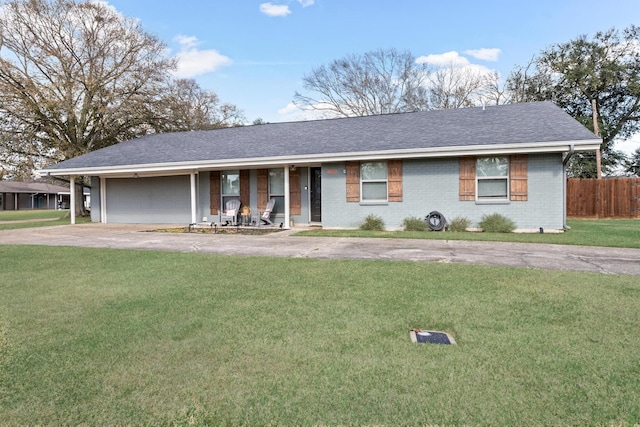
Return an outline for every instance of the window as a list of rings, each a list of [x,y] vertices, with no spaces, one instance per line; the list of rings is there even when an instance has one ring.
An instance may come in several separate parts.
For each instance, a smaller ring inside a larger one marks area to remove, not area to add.
[[[476,159],[477,200],[508,200],[509,161],[509,157],[482,157]]]
[[[275,168],[273,169],[269,169],[269,198],[275,198],[275,204],[272,212],[275,214],[280,213],[284,213],[284,197],[285,193],[284,176],[284,168]]]
[[[221,172],[221,182],[222,204],[223,210],[226,205],[227,201],[240,198],[240,175],[239,170],[229,170]]]
[[[360,167],[361,175],[361,189],[362,201],[387,201],[387,189],[388,177],[387,162],[363,162]]]

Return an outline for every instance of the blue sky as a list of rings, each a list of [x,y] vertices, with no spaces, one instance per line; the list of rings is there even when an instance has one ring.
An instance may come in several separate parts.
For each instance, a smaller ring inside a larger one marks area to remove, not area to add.
[[[303,91],[300,79],[314,68],[350,54],[360,54],[371,50],[393,48],[410,51],[416,58],[466,62],[498,71],[505,76],[517,65],[525,65],[533,56],[552,44],[566,42],[582,34],[590,35],[614,27],[622,29],[632,24],[640,24],[640,0],[554,0],[521,2],[512,0],[386,0],[133,0],[106,0],[124,15],[139,19],[145,31],[156,35],[169,45],[171,55],[177,55],[180,61],[178,76],[193,78],[204,88],[214,90],[224,102],[231,102],[243,110],[249,122],[259,117],[268,122],[296,120],[301,116],[290,108],[295,91]],[[640,146],[640,136],[620,148],[630,151]]]

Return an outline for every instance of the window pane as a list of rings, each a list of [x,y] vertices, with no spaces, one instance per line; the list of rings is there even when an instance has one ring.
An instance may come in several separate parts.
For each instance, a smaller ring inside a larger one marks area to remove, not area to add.
[[[233,170],[231,171],[223,171],[221,175],[222,185],[222,194],[239,194],[239,170]]]
[[[387,200],[387,182],[362,182],[362,200]]]
[[[270,195],[284,195],[284,171],[281,167],[276,169],[269,169],[269,191]]]
[[[485,176],[489,177],[498,176],[508,176],[508,171],[509,163],[507,157],[488,157],[484,158],[477,158],[477,177]]]
[[[478,181],[478,198],[507,198],[507,179],[483,179]]]
[[[275,204],[272,211],[272,215],[283,214],[284,214],[285,211],[284,206],[284,196],[274,196],[276,197],[271,197],[275,200]]]
[[[361,164],[361,172],[362,180],[387,180],[387,166],[386,162],[368,162]]]

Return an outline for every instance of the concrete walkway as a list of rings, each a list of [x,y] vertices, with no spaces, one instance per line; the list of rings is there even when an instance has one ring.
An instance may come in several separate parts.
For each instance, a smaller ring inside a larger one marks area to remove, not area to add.
[[[295,230],[284,231],[266,235],[175,233],[148,232],[164,227],[160,225],[129,225],[92,223],[63,226],[42,227],[0,231],[0,244],[67,246],[210,253],[240,256],[269,256],[334,259],[398,260],[507,266],[604,273],[640,275],[640,249],[629,249],[556,245],[461,241],[358,238],[302,237],[293,236]]]

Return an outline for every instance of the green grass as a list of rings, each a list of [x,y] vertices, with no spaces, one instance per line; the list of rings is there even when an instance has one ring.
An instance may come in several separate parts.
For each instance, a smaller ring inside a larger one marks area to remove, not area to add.
[[[20,210],[16,211],[0,211],[0,224],[0,230],[41,227],[45,226],[64,225],[70,224],[69,211],[47,210]],[[76,223],[90,222],[90,218],[86,217],[76,217]],[[7,223],[1,223],[4,221],[10,221]]]
[[[616,220],[603,219],[599,220],[569,220],[568,224],[572,230],[558,234],[546,233],[542,234],[538,233],[527,234],[517,233],[456,232],[384,231],[340,230],[319,230],[301,231],[296,235],[311,236],[393,238],[452,240],[497,241],[510,242],[560,244],[589,246],[622,247],[631,248],[640,248],[640,219]]]
[[[0,211],[0,221],[23,221],[30,220],[47,219],[60,218],[68,215],[68,211],[50,210],[12,210],[8,211]]]
[[[448,264],[227,257],[217,255],[34,246],[0,246],[0,423],[52,425],[424,425],[600,425],[640,423],[640,284],[639,277]],[[459,344],[452,346],[411,344],[407,330],[412,326],[450,332]]]

